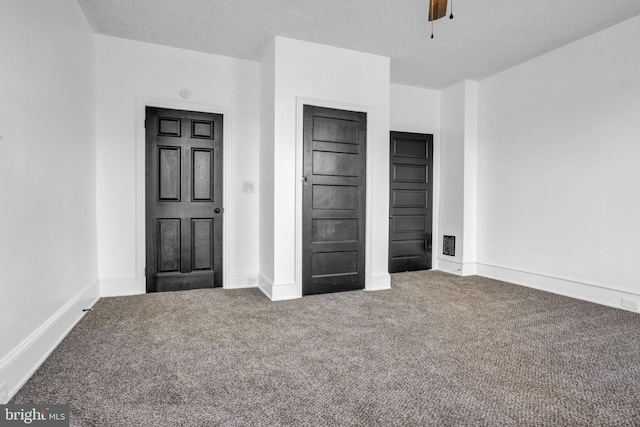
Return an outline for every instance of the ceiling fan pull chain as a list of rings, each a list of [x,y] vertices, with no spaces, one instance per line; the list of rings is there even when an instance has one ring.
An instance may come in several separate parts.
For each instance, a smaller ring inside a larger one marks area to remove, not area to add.
[[[431,14],[432,19],[431,20],[431,39],[435,38],[434,37],[434,23],[435,19],[434,10],[434,0],[430,0]]]
[[[452,19],[454,18],[453,11],[453,0],[451,0],[451,6],[450,17],[448,18]]]

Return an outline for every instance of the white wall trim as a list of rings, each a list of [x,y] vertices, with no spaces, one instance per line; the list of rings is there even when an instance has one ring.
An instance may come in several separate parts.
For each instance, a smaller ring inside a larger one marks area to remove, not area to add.
[[[458,261],[438,257],[438,270],[457,275],[462,276],[462,263]]]
[[[477,263],[477,274],[481,276],[512,283],[561,295],[617,308],[621,308],[621,298],[628,298],[636,300],[640,297],[640,292],[571,278],[524,270],[505,266],[501,266],[485,263]]]
[[[371,285],[365,288],[366,291],[371,291],[386,290],[391,289],[391,277],[389,273],[384,274],[378,274],[372,276],[372,281]]]
[[[432,269],[438,269],[438,255],[441,250],[439,235],[440,205],[440,134],[439,129],[428,133],[433,133],[433,185],[432,216]]]
[[[0,360],[0,378],[7,383],[8,395],[9,399],[14,396],[85,314],[82,310],[86,308],[90,308],[97,302],[100,297],[99,283],[98,279],[94,279],[66,303],[8,354]],[[7,402],[0,402],[1,405]]]
[[[477,262],[475,261],[471,261],[467,262],[463,262],[463,269],[462,274],[463,276],[476,275],[477,273]]]
[[[259,287],[259,276],[257,272],[247,273],[243,273],[238,272],[234,273],[229,273],[228,281],[225,284],[224,289],[233,289],[252,288]]]
[[[446,259],[439,256],[438,259],[438,267],[437,269],[448,273],[457,275],[462,276],[466,276],[473,275],[477,274],[477,262],[462,262],[450,259]]]
[[[259,283],[258,287],[265,295],[265,296],[271,300],[273,300],[272,296],[273,294],[273,279],[270,278],[261,272],[260,274],[259,272]]]
[[[303,132],[304,118],[303,109],[304,105],[311,105],[321,107],[352,111],[364,112],[369,120],[374,109],[372,106],[352,104],[323,99],[303,97],[296,97],[296,152],[295,223],[295,274],[294,291],[287,298],[297,298],[302,296],[302,201],[303,187],[301,179],[303,175]],[[372,264],[373,244],[373,187],[372,183],[374,151],[369,149],[369,144],[374,141],[373,126],[368,122],[367,127],[366,190],[366,220],[365,243],[365,289],[371,290],[377,289],[374,284]],[[390,276],[387,272],[386,278],[389,287],[390,285]]]
[[[295,299],[301,298],[302,294],[298,294],[298,284],[295,282],[283,282],[279,283],[273,283],[272,288],[272,294],[271,301],[279,301]]]
[[[136,217],[135,223],[136,235],[136,283],[130,282],[131,287],[123,290],[127,295],[141,293],[139,287],[139,281],[145,281],[144,271],[146,262],[145,223],[145,133],[144,122],[146,114],[145,110],[146,106],[173,109],[223,114],[223,165],[224,169],[223,176],[223,206],[229,208],[229,195],[231,191],[231,158],[230,141],[232,141],[231,117],[232,113],[231,107],[189,101],[142,96],[135,96],[135,125],[136,129],[135,146],[135,157],[136,189],[135,193]],[[227,248],[228,237],[231,229],[230,224],[233,220],[232,215],[225,215],[223,223],[223,287],[226,288],[229,281],[229,252]],[[109,295],[114,293],[108,290]],[[142,289],[146,291],[146,286]]]
[[[259,284],[258,288],[262,291],[264,295],[272,301],[280,301],[300,298],[302,296],[297,294],[298,287],[296,282],[290,282],[274,283],[273,279],[268,277],[262,273],[259,274]]]
[[[146,293],[146,287],[145,276],[140,277],[110,277],[100,278],[100,297],[106,297],[121,296],[142,294]]]

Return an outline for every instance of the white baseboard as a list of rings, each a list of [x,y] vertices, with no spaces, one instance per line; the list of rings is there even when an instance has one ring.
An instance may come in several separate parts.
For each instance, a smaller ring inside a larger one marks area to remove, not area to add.
[[[462,275],[462,263],[460,262],[450,260],[441,258],[438,258],[438,262],[437,269],[448,273],[458,275]]]
[[[473,275],[477,274],[477,262],[462,262],[450,260],[451,259],[437,258],[437,269],[448,273],[457,275],[462,276],[466,276]]]
[[[26,338],[15,348],[0,361],[0,382],[7,382],[8,399],[14,396],[84,315],[83,309],[90,308],[100,299],[100,288],[98,279],[95,279],[81,290],[62,307]],[[8,402],[0,402],[1,405]]]
[[[301,298],[302,296],[301,290],[295,282],[282,282],[280,283],[273,283],[272,288],[272,294],[271,301],[280,301]]]
[[[107,277],[105,278],[100,278],[100,297],[107,297],[122,296],[143,294],[146,293],[146,285],[144,276],[140,278],[132,277]]]
[[[389,273],[384,273],[380,274],[372,275],[370,285],[365,287],[365,290],[369,291],[386,290],[391,289],[391,277]]]
[[[514,268],[483,263],[477,263],[477,274],[481,276],[512,283],[557,294],[617,308],[627,309],[621,306],[622,298],[638,301],[640,297],[640,292],[616,288],[610,286],[564,277],[560,277],[537,272],[526,271]]]
[[[302,295],[295,282],[285,283],[274,283],[273,279],[268,277],[261,272],[259,275],[259,284],[258,288],[272,301],[279,301],[300,298]]]
[[[463,267],[462,275],[465,276],[476,275],[477,273],[477,263],[475,262],[466,262],[464,263],[462,269]]]
[[[267,276],[262,273],[259,273],[259,283],[258,288],[264,293],[266,297],[272,300],[273,290],[273,280]]]
[[[224,289],[233,289],[252,288],[259,287],[259,277],[258,273],[230,273],[227,282],[223,286]]]

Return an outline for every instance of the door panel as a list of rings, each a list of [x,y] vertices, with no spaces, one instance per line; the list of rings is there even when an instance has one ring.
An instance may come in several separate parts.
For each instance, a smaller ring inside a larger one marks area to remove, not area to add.
[[[427,190],[410,190],[392,189],[392,200],[391,205],[393,209],[406,208],[414,208],[425,209],[427,206]],[[401,212],[406,214],[406,210]],[[393,184],[398,184],[397,182]]]
[[[200,201],[213,202],[213,191],[212,191],[214,172],[213,161],[214,157],[213,150],[209,149],[194,148],[192,151],[192,163],[191,168],[193,172],[192,177],[193,188],[192,201]]]
[[[312,190],[313,194],[313,209],[322,210],[357,210],[358,206],[358,186],[344,186],[314,185]]]
[[[214,269],[214,264],[213,257],[214,251],[213,247],[214,243],[214,225],[212,219],[192,219],[192,226],[191,230],[192,234],[192,247],[193,261],[192,270],[210,270]]]
[[[357,274],[357,251],[346,251],[340,252],[337,251],[333,252],[317,252],[312,255],[312,277],[319,277],[331,275]]]
[[[166,272],[173,272],[180,271],[181,261],[181,254],[180,235],[181,223],[180,219],[157,219],[158,227],[158,266],[157,271],[161,273]]]
[[[223,132],[221,115],[154,108],[148,107],[146,113],[146,204],[146,274],[147,292],[222,286],[222,140]]]
[[[397,182],[404,182],[423,183],[427,183],[426,173],[427,175],[427,167],[418,165],[396,164],[393,166],[393,170],[394,180]]]
[[[304,160],[303,171],[305,178],[303,189],[303,295],[360,289],[364,289],[365,242],[365,214],[366,114],[304,105],[304,126],[303,130]]]
[[[313,141],[320,141],[353,144],[358,144],[360,127],[359,122],[348,119],[343,119],[339,117],[328,117],[316,116],[313,121]]]
[[[391,132],[390,143],[390,178],[389,273],[429,269],[432,265],[432,197],[433,136],[426,134]]]
[[[316,175],[341,176],[346,176],[357,177],[359,173],[358,156],[357,154],[314,151],[313,156],[313,173]]]
[[[312,219],[312,241],[317,243],[322,242],[333,242],[356,241],[358,237],[358,223],[357,219]]]
[[[181,178],[180,169],[181,147],[158,147],[158,151],[159,163],[158,167],[159,171],[159,200],[164,201],[180,201]]]

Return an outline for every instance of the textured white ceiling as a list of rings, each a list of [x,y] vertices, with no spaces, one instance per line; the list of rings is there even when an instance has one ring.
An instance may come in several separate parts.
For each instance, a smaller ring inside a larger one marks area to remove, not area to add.
[[[640,0],[453,0],[455,18],[435,20],[435,39],[430,39],[430,24],[427,20],[429,0],[77,0],[96,33],[245,59],[260,61],[264,49],[273,37],[277,35],[391,57],[391,82],[414,86],[439,89],[464,79],[481,79],[640,14]]]

